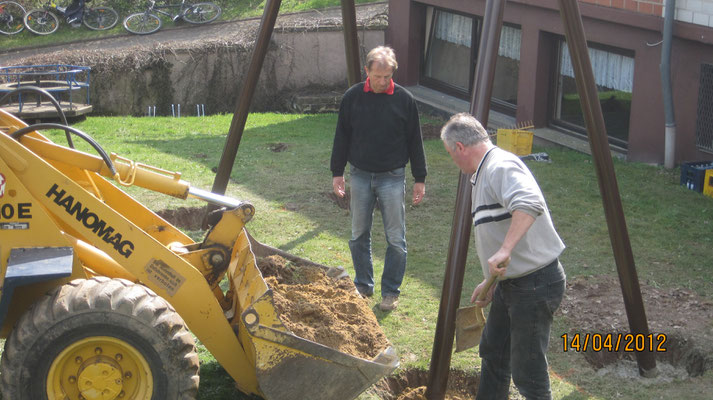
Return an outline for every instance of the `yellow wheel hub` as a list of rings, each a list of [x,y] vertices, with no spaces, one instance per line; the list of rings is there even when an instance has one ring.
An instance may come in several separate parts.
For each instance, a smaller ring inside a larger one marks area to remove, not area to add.
[[[73,343],[62,351],[54,360],[51,365],[47,376],[47,397],[51,400],[79,399],[92,400],[135,399],[150,399],[153,392],[153,377],[149,366],[145,358],[135,347],[120,339],[103,336],[96,336],[83,339]]]

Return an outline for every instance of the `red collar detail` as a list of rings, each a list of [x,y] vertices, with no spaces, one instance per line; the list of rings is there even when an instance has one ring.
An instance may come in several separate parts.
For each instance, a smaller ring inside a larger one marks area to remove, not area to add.
[[[388,95],[393,95],[395,86],[393,79],[391,79],[388,87],[384,93]],[[373,92],[373,90],[371,87],[370,82],[370,78],[367,77],[364,87],[364,92]]]

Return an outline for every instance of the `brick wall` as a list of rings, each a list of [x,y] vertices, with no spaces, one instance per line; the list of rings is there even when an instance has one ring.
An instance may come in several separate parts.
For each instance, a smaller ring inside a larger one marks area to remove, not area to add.
[[[713,0],[676,0],[676,14],[675,18],[680,21],[687,22],[710,27],[713,27]]]
[[[624,9],[645,14],[660,16],[663,16],[663,10],[664,0],[579,0],[582,2],[595,4],[610,7]],[[676,0],[679,1],[686,1],[684,0]],[[709,0],[704,1],[709,2]]]
[[[675,19],[684,22],[692,23],[713,28],[713,0],[676,0],[676,8]],[[578,0],[584,3],[590,3],[610,7],[624,9],[636,12],[663,17],[664,7],[667,0]]]

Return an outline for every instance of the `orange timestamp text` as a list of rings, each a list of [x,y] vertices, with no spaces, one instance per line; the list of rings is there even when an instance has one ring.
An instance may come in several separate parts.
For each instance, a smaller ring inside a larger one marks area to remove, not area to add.
[[[610,333],[603,334],[599,333],[578,333],[570,334],[566,333],[561,335],[564,352],[572,351],[579,352],[593,351],[596,352],[604,351],[613,352],[666,352],[667,335],[662,333],[652,334]]]

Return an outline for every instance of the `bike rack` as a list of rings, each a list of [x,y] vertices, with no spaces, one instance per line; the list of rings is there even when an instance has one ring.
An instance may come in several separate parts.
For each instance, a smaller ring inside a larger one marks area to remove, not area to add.
[[[0,95],[7,93],[15,89],[25,86],[33,86],[41,88],[48,92],[62,105],[65,97],[63,108],[67,107],[66,113],[75,116],[85,114],[91,111],[90,98],[90,67],[61,64],[50,64],[48,65],[36,65],[0,67]],[[41,97],[33,94],[25,94],[19,93],[17,97],[17,102],[3,106],[12,108],[11,113],[31,117],[45,117],[54,116],[55,111],[54,106],[50,109],[43,106]],[[73,93],[80,90],[85,90],[86,103],[77,103],[74,99]],[[34,97],[34,102],[28,101],[27,97]]]

